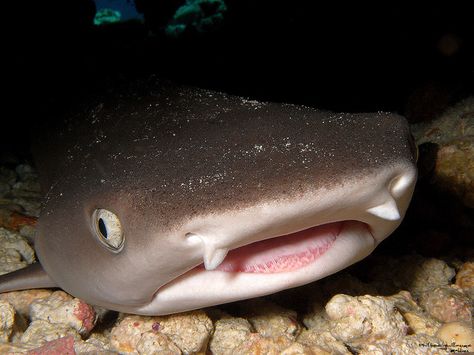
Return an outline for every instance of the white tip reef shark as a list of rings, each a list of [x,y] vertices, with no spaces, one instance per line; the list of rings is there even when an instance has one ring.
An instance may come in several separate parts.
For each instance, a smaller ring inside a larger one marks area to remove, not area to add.
[[[35,157],[45,195],[34,244],[39,263],[0,277],[0,292],[41,287],[58,287],[89,303],[124,312],[146,315],[163,315],[265,295],[318,280],[349,266],[365,257],[401,223],[412,195],[416,179],[416,148],[406,120],[398,115],[384,112],[356,114],[327,112],[304,106],[256,101],[211,91],[159,82],[149,90],[139,90],[103,98],[93,107],[68,116],[57,131],[48,131],[38,142]]]

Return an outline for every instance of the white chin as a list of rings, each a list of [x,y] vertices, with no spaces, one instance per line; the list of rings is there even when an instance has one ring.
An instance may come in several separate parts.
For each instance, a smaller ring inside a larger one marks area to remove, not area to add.
[[[366,224],[348,221],[343,223],[342,229],[336,239],[328,249],[313,261],[301,267],[287,272],[265,273],[229,272],[216,270],[208,271],[202,268],[196,268],[182,275],[159,289],[150,303],[140,308],[134,310],[134,314],[155,315],[175,313],[220,304],[266,295],[282,290],[306,284],[325,277],[338,271],[362,259],[371,253],[377,244],[374,239]]]

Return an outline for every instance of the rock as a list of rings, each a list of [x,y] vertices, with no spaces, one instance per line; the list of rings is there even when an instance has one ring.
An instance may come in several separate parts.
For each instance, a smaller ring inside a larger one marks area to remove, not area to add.
[[[13,330],[13,328],[15,317],[15,311],[12,305],[5,301],[1,300],[0,303],[0,342],[8,342]]]
[[[13,271],[23,268],[35,261],[35,256],[34,251],[24,238],[19,234],[0,227],[0,274],[4,274]]]
[[[422,293],[439,286],[451,285],[451,281],[455,275],[455,270],[449,266],[442,260],[434,258],[425,258],[416,254],[403,256],[395,259],[386,257],[380,258],[377,264],[373,266],[370,277],[378,284],[380,284],[380,290],[388,291],[392,291],[392,289],[407,290],[416,298]]]
[[[285,349],[279,354],[284,355],[330,355],[331,353],[316,347],[311,347],[298,343],[294,343]]]
[[[298,346],[294,346],[295,343],[283,332],[284,335],[276,335],[283,333],[277,332],[272,336],[266,336],[254,331],[250,322],[243,318],[224,318],[219,320],[215,324],[215,330],[210,342],[210,349],[213,354],[218,355],[247,354],[266,354],[299,353],[296,351],[303,351],[302,354],[311,354],[310,348],[304,344]],[[262,330],[267,331],[268,329],[262,327]],[[273,331],[276,328],[270,327]]]
[[[412,125],[411,129],[412,133],[416,139],[418,144],[422,144],[426,142],[432,142],[442,145],[464,137],[470,137],[474,136],[474,96],[461,101],[447,110],[437,118],[426,123]]]
[[[456,275],[456,280],[455,284],[461,288],[470,298],[473,303],[474,301],[474,262],[467,262],[462,264],[459,270]]]
[[[398,294],[387,297],[387,299],[393,301],[395,306],[401,314],[409,327],[409,332],[415,334],[425,334],[433,337],[441,325],[440,322],[430,317],[413,299],[408,291],[400,291]]]
[[[245,316],[252,325],[255,330],[264,337],[275,337],[284,336],[293,341],[301,331],[301,327],[297,321],[297,315],[295,311],[285,309],[271,302],[259,299],[254,299],[243,303],[245,306],[246,312]]]
[[[31,347],[28,346],[23,344],[15,343],[1,343],[0,341],[0,354],[16,355],[19,354],[26,354],[27,352]]]
[[[49,297],[53,291],[44,289],[30,289],[32,290],[16,291],[8,292],[0,294],[0,299],[8,302],[14,307],[16,312],[22,315],[22,316],[29,317],[29,308],[32,302],[38,299]]]
[[[459,197],[466,207],[474,208],[474,142],[468,142],[459,140],[451,142],[449,145],[442,146],[438,151],[436,165],[434,183],[442,189],[446,190]]]
[[[266,338],[257,333],[253,333],[248,340],[241,349],[237,349],[237,353],[241,351],[242,354],[261,354],[278,355],[286,351],[286,349],[291,348],[292,344],[287,337],[274,337]]]
[[[41,209],[41,204],[42,200],[40,197],[30,196],[25,197],[21,196],[15,196],[15,197],[11,199],[11,202],[18,205],[22,206],[24,213],[30,216],[37,217],[39,216]]]
[[[329,321],[325,310],[325,306],[322,301],[318,300],[314,300],[310,306],[310,311],[306,314],[305,314],[303,318],[303,322],[306,327],[310,329],[328,329],[329,325]]]
[[[455,351],[463,352],[463,353],[467,351],[474,352],[474,330],[468,325],[464,323],[460,322],[451,322],[443,325],[438,331],[436,335],[440,339],[447,344],[456,344],[453,347]]]
[[[145,340],[141,340],[145,333],[150,332],[160,333],[166,337],[161,336],[155,337],[156,345],[161,348],[166,349],[174,349],[173,344],[179,348],[183,353],[194,353],[205,350],[213,328],[211,321],[203,311],[194,311],[166,316],[147,317],[143,316],[127,315],[120,319],[111,331],[111,346],[113,350],[121,352],[130,352],[137,351],[138,344],[142,344],[141,346],[149,345],[154,337],[147,335]],[[165,342],[166,338],[170,341]]]
[[[177,355],[182,353],[180,349],[165,335],[161,333],[149,332],[142,333],[142,335],[136,346],[136,350],[137,350],[139,354],[150,354]]]
[[[463,203],[470,208],[474,207],[474,103],[474,97],[469,97],[449,109],[438,118],[428,123],[417,124],[412,126],[412,131],[417,140],[417,144],[422,144],[428,142],[438,144],[439,148],[437,153],[434,173],[432,181],[439,189],[448,191],[458,196]]]
[[[450,286],[443,286],[435,288],[422,294],[420,298],[420,304],[432,317],[442,322],[448,322],[461,321],[471,323],[472,315],[472,308],[470,300],[461,290],[458,286],[454,285]]]
[[[52,324],[60,324],[68,326],[78,331],[79,334],[86,335],[93,329],[96,321],[96,315],[93,307],[80,300],[69,295],[62,291],[56,291],[48,297],[34,300],[30,307],[30,317],[32,321],[39,320],[47,321]]]
[[[347,348],[343,342],[337,339],[327,330],[319,330],[315,328],[311,328],[313,329],[303,330],[297,339],[297,342],[305,345],[313,349],[320,349],[327,352],[331,354],[350,355],[351,353]]]
[[[57,354],[64,355],[75,355],[76,353],[74,347],[74,342],[75,340],[73,336],[67,336],[58,339],[47,342],[43,345],[37,348],[28,351],[26,355],[53,355]]]
[[[74,329],[66,325],[62,324],[52,324],[47,321],[43,320],[34,320],[29,326],[21,337],[20,341],[31,349],[36,348],[41,346],[47,342],[53,341],[66,336],[71,336],[77,341],[81,341],[81,338],[78,332]]]
[[[330,320],[330,332],[335,338],[356,349],[363,349],[366,344],[386,344],[397,342],[406,335],[408,328],[401,315],[396,309],[393,302],[382,297],[364,296],[352,297],[347,295],[339,294],[330,299],[325,308]]]
[[[17,174],[15,171],[8,168],[4,166],[0,166],[0,182],[9,186],[13,186],[17,180],[18,179]]]
[[[252,333],[252,326],[246,319],[240,318],[225,318],[218,320],[215,324],[215,330],[210,342],[210,349],[213,354],[218,355],[233,354],[244,346],[244,344],[250,337]]]
[[[155,317],[156,321],[154,328],[159,327],[158,331],[166,335],[185,353],[191,353],[205,350],[213,329],[213,325],[209,317],[201,310],[186,312],[167,316]]]
[[[37,183],[38,179],[38,174],[34,168],[31,165],[27,164],[20,164],[16,166],[15,171],[20,181],[24,182],[28,181],[32,181],[36,183]]]
[[[449,267],[444,261],[433,258],[427,258],[429,259],[408,256],[402,259],[402,263],[405,267],[402,269],[405,277],[401,276],[404,286],[416,297],[422,293],[430,290],[435,287],[449,285],[455,274],[454,268]],[[410,269],[410,273],[406,271]]]
[[[76,341],[74,345],[74,350],[75,348],[76,353],[80,354],[101,355],[115,354],[117,353],[110,350],[110,344],[108,340],[105,336],[101,335],[100,336],[92,334],[86,341]]]
[[[441,327],[441,323],[435,320],[430,317],[424,316],[419,313],[405,312],[407,313],[403,313],[403,317],[410,328],[410,331],[414,333],[415,335],[420,334],[425,334],[431,336],[435,336],[437,330]]]

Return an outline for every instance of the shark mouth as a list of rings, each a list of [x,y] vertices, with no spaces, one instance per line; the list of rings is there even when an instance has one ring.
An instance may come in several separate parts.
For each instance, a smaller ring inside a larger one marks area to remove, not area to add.
[[[352,220],[327,223],[292,233],[254,242],[229,250],[215,249],[204,255],[204,262],[182,274],[157,290],[150,303],[132,311],[139,314],[166,314],[199,308],[269,294],[280,290],[303,285],[338,271],[365,257],[374,249],[376,242],[370,226],[366,223]],[[193,242],[198,242],[197,237]]]
[[[345,222],[335,222],[309,228],[301,231],[256,242],[234,249],[230,250],[219,265],[213,265],[213,267],[206,267],[205,263],[197,267],[201,269],[215,270],[227,272],[260,273],[266,274],[271,273],[287,272],[295,270],[307,265],[314,261],[322,255],[332,246],[339,234]]]

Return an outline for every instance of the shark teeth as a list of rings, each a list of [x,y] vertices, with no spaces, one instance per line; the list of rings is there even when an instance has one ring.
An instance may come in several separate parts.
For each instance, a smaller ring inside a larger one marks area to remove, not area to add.
[[[228,249],[221,248],[217,249],[212,247],[207,247],[205,248],[204,257],[204,265],[206,270],[211,271],[209,270],[214,270],[222,263],[226,256],[228,252]]]
[[[188,241],[192,243],[201,244],[204,249],[203,258],[205,269],[209,271],[214,270],[222,263],[228,253],[229,249],[225,248],[217,248],[211,243],[204,238],[200,236],[195,234],[189,233],[187,236]]]
[[[397,205],[394,199],[393,199],[390,195],[385,202],[377,206],[368,209],[367,212],[378,217],[383,219],[392,221],[397,220],[401,218]]]

